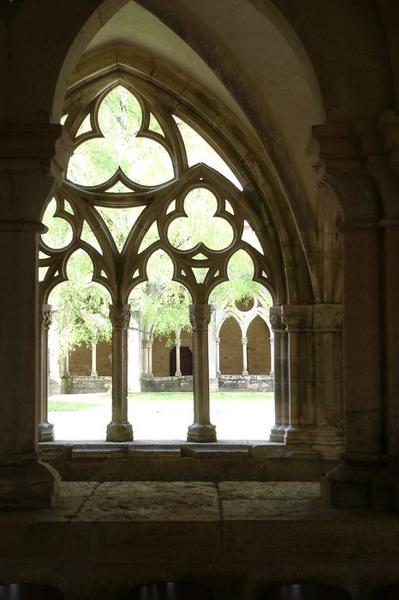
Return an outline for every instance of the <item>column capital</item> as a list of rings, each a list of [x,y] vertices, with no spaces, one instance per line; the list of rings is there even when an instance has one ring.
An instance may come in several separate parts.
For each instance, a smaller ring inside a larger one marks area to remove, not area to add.
[[[52,316],[53,312],[52,310],[52,306],[48,304],[44,304],[42,305],[41,322],[42,330],[44,331],[48,331],[52,323]]]
[[[285,324],[282,319],[282,307],[280,306],[272,306],[269,311],[270,321],[271,327],[273,331],[284,331],[286,327]]]
[[[113,305],[109,305],[109,314],[113,329],[117,329],[124,330],[128,329],[130,320],[130,304],[115,304]]]
[[[282,305],[282,319],[286,326],[288,331],[301,331],[312,330],[313,320],[313,309],[312,305]]]
[[[189,306],[190,318],[190,322],[192,326],[193,330],[202,330],[207,329],[211,318],[211,305],[207,304],[192,304]]]

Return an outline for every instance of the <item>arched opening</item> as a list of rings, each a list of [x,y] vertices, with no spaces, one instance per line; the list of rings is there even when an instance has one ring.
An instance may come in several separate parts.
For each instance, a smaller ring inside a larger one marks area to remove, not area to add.
[[[192,351],[189,346],[180,345],[179,351],[175,345],[170,351],[169,354],[169,376],[193,376],[193,364]],[[178,350],[180,354],[180,358],[177,357]]]
[[[242,334],[241,329],[235,318],[229,316],[223,323],[219,333],[220,371],[221,375],[232,374],[241,374],[243,370],[242,343],[241,344]]]
[[[108,316],[109,294],[103,286],[93,282],[93,264],[88,254],[81,247],[71,252],[72,247],[65,256],[64,275],[59,276],[60,283],[46,287],[46,276],[50,275],[52,264],[48,266],[42,282],[42,292],[43,296],[41,338],[41,370],[40,399],[41,419],[39,425],[39,434],[42,441],[65,439],[101,439],[110,413],[111,362],[109,345],[111,330]],[[51,256],[58,238],[56,229],[60,226],[55,217],[54,222],[49,221],[49,230],[43,242],[42,252]],[[52,212],[56,206],[51,200],[49,206]],[[74,243],[71,237],[69,244]]]
[[[175,94],[181,82],[165,81],[157,74],[149,85],[140,68],[133,67],[134,58],[128,56],[122,67],[117,59],[112,67],[112,56],[106,69],[90,73],[90,60],[81,65],[82,70],[75,77],[65,107],[65,126],[74,139],[75,155],[71,161],[65,186],[72,195],[88,196],[94,229],[101,229],[100,247],[104,248],[108,243],[126,259],[122,279],[113,288],[113,297],[124,304],[130,291],[143,281],[149,246],[135,245],[136,241],[144,242],[151,228],[159,236],[149,244],[155,244],[151,251],[161,247],[171,254],[174,266],[173,280],[187,286],[196,306],[206,306],[212,291],[227,278],[226,266],[236,250],[248,250],[255,266],[254,281],[272,291],[276,304],[284,304],[289,297],[291,302],[312,302],[309,274],[304,260],[303,247],[296,238],[295,227],[288,210],[272,209],[278,196],[281,201],[285,194],[278,195],[262,180],[272,165],[256,163],[262,154],[247,120],[232,98],[224,97],[234,114],[239,116],[248,136],[238,127],[229,127],[234,121],[234,115],[225,110],[217,119],[199,92],[194,98],[181,98]],[[190,220],[199,222],[195,215],[195,196],[201,196],[210,223],[218,221],[218,233],[225,229],[220,239],[210,237],[207,241],[203,231],[188,235],[189,244],[178,236]],[[128,132],[134,136],[136,144],[147,152],[141,169],[135,171],[134,162],[123,157],[120,151],[126,142]],[[114,228],[105,215],[121,213],[136,210],[134,226],[119,240],[118,227]],[[219,368],[217,341],[208,347],[209,381],[215,380]],[[151,335],[146,339],[147,375],[153,375],[152,364],[155,338]],[[115,274],[110,272],[110,257],[106,251],[106,267],[97,275],[111,281]],[[216,154],[216,162],[195,152],[206,145]],[[112,117],[113,98],[119,99],[120,119]],[[93,155],[109,156],[108,164],[93,164]],[[155,158],[149,147],[158,147],[157,169],[149,167]],[[248,350],[242,353],[243,373],[248,371]],[[89,51],[100,54],[101,43],[93,42]],[[83,159],[89,160],[80,173],[76,163]],[[155,219],[155,205],[162,211]],[[193,432],[191,439],[195,441],[207,441],[196,437]],[[150,197],[154,205],[154,213],[149,208]],[[198,411],[194,400],[194,422]],[[303,89],[302,99],[310,94]],[[133,281],[127,281],[131,270]],[[139,228],[147,233],[142,237]],[[85,87],[90,75],[90,86]],[[197,379],[200,370],[197,364]]]
[[[248,328],[247,333],[248,365],[248,373],[252,375],[265,374],[270,374],[271,370],[271,349],[270,340],[271,336],[270,331],[266,323],[260,316],[256,316],[251,322]]]

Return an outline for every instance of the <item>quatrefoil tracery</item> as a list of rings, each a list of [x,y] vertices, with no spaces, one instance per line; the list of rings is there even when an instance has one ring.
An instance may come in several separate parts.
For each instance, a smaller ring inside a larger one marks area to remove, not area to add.
[[[113,302],[126,302],[133,288],[148,279],[147,266],[155,251],[164,251],[173,264],[173,280],[182,284],[187,288],[194,301],[207,302],[211,291],[220,283],[228,279],[228,264],[234,254],[240,249],[246,252],[254,264],[254,279],[270,288],[273,283],[270,276],[271,266],[264,247],[259,241],[257,246],[243,240],[244,224],[248,221],[251,227],[256,216],[248,210],[243,194],[220,174],[204,164],[188,165],[182,136],[170,110],[161,105],[158,110],[153,98],[149,101],[142,92],[133,93],[126,87],[115,85],[99,94],[84,112],[72,111],[67,120],[70,130],[75,137],[76,157],[83,146],[94,141],[104,144],[104,134],[110,136],[124,147],[132,141],[144,140],[157,145],[160,150],[167,153],[173,165],[172,179],[161,186],[144,187],[131,180],[120,166],[121,158],[115,155],[112,165],[116,172],[106,171],[108,181],[93,186],[64,184],[57,197],[57,209],[53,217],[64,219],[72,230],[72,240],[62,248],[51,248],[42,236],[40,267],[49,267],[41,285],[43,297],[58,283],[67,279],[67,263],[73,252],[80,248],[89,255],[94,267],[93,281],[103,284],[110,291]],[[123,107],[112,117],[103,114],[108,103],[113,103],[122,89],[127,106],[139,116],[122,131],[125,116]],[[118,230],[118,218],[112,221],[112,213],[117,216],[119,212],[136,216],[126,217],[126,231]],[[73,163],[69,166],[68,175],[73,171]],[[67,198],[73,211],[67,210]],[[202,223],[197,229],[191,225]]]
[[[76,133],[77,137],[75,153],[70,159],[67,177],[71,182],[84,187],[97,187],[103,189],[115,186],[114,192],[132,190],[161,185],[175,177],[170,145],[163,134],[150,128],[163,130],[145,102],[134,95],[124,86],[119,85],[108,91],[96,102],[94,110],[82,120]]]
[[[167,231],[167,239],[176,250],[187,251],[195,249],[199,252],[206,250],[221,251],[230,246],[235,237],[234,222],[229,215],[223,215],[216,196],[208,189],[203,187],[192,188],[180,204],[181,208],[169,213]],[[179,216],[182,212],[184,216]]]

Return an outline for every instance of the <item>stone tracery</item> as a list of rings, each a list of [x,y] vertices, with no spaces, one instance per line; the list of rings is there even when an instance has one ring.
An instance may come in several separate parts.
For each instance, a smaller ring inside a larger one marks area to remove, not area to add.
[[[148,263],[156,251],[164,251],[173,263],[173,279],[188,290],[192,299],[190,313],[194,334],[194,393],[195,421],[189,429],[189,438],[201,441],[216,439],[214,428],[209,422],[209,398],[207,340],[208,321],[199,318],[210,311],[209,297],[215,287],[228,279],[229,261],[239,251],[245,251],[254,266],[254,280],[268,288],[274,294],[274,274],[268,251],[268,240],[263,238],[255,245],[243,240],[244,228],[250,226],[254,231],[261,228],[256,214],[250,207],[243,192],[213,169],[202,163],[189,167],[183,139],[171,108],[167,106],[167,96],[140,79],[127,75],[121,87],[119,80],[104,88],[101,78],[81,96],[79,105],[68,112],[65,125],[74,137],[75,151],[79,154],[86,144],[96,143],[110,151],[110,143],[102,136],[120,136],[126,119],[115,124],[116,133],[110,129],[111,116],[105,126],[106,110],[119,92],[120,106],[137,105],[143,116],[130,131],[132,140],[147,139],[163,148],[171,158],[175,175],[168,181],[151,186],[130,178],[129,163],[115,155],[112,169],[96,178],[89,174],[87,181],[79,175],[76,161],[72,157],[67,178],[56,194],[54,217],[65,221],[72,230],[72,239],[67,238],[63,248],[50,247],[51,235],[41,240],[40,268],[47,270],[40,284],[42,302],[46,304],[50,292],[57,284],[67,280],[67,264],[73,253],[80,248],[88,254],[93,264],[93,281],[104,286],[112,297],[112,315],[129,313],[129,296],[134,288],[148,279]],[[113,418],[108,428],[107,439],[114,441],[132,439],[131,427],[127,420],[127,362],[126,327],[118,327],[117,319],[113,318]],[[213,241],[204,240],[205,229],[201,228],[200,236],[189,242],[178,222],[199,214],[195,206],[202,195],[207,200],[209,222],[215,222]],[[116,241],[112,235],[117,229],[105,217],[106,209],[125,211],[136,209],[136,220],[125,220],[128,225],[123,240]],[[221,236],[218,221],[224,225],[226,233]],[[87,159],[83,168],[91,167]]]

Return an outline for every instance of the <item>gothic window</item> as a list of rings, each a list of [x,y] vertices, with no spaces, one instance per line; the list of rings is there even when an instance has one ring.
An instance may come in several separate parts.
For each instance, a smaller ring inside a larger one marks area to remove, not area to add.
[[[41,301],[47,306],[51,290],[68,279],[68,263],[80,254],[90,263],[90,280],[105,292],[97,291],[97,300],[103,307],[108,294],[110,298],[109,314],[112,331],[112,420],[107,427],[107,439],[115,441],[131,440],[133,435],[127,412],[127,332],[131,315],[130,300],[141,285],[151,293],[151,286],[167,286],[188,304],[193,333],[194,419],[188,430],[188,439],[198,441],[216,441],[216,431],[209,418],[208,327],[211,316],[210,298],[213,291],[230,277],[238,255],[244,254],[253,272],[253,280],[272,291],[273,281],[266,240],[256,234],[262,227],[244,188],[248,180],[232,154],[227,156],[219,151],[217,132],[212,140],[201,133],[201,120],[192,110],[182,106],[175,110],[176,103],[168,93],[136,76],[125,75],[123,80],[107,84],[101,79],[82,89],[68,108],[65,124],[74,141],[74,153],[70,160],[65,181],[47,207],[42,221],[50,228],[41,238],[39,262]]]

